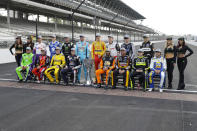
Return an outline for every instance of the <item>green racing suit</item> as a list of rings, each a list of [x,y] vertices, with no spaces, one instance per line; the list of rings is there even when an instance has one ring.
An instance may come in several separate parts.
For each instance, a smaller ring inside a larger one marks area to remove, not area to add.
[[[23,71],[23,67],[26,67],[25,71],[26,69],[25,79],[27,79],[27,77],[29,73],[29,72],[32,68],[32,66],[34,62],[34,55],[31,53],[27,54],[29,53],[24,53],[22,56],[21,66],[17,67],[16,70],[17,75],[20,80],[23,80],[23,77],[21,73]]]

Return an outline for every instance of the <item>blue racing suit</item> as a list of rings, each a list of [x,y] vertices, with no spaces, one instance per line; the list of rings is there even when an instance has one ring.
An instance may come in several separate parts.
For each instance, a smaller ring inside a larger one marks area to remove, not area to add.
[[[166,64],[166,59],[162,57],[156,58],[157,57],[153,57],[151,60],[151,62],[150,66],[151,72],[149,74],[149,78],[150,88],[154,88],[154,83],[153,78],[155,75],[159,75],[160,77],[160,83],[159,88],[161,88],[162,90],[165,78],[165,70],[167,69]],[[160,73],[158,74],[156,74],[155,70],[160,70]]]
[[[81,73],[81,69],[83,66],[85,78],[86,79],[87,70],[85,66],[84,65],[84,59],[89,58],[90,54],[89,45],[89,43],[85,41],[81,42],[83,41],[80,41],[76,43],[75,54],[80,57],[80,61],[82,66],[81,67],[80,69],[79,67],[78,74],[78,80],[80,81]]]
[[[55,49],[57,48],[55,47],[59,47],[62,48],[62,44],[61,43],[57,41],[53,42],[51,41],[49,45],[50,57],[51,60],[52,58],[56,53]]]

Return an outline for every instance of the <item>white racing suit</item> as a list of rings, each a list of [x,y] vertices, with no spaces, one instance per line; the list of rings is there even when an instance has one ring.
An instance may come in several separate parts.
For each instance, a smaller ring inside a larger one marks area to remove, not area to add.
[[[151,62],[150,66],[151,72],[149,74],[149,78],[150,88],[154,88],[154,83],[153,78],[155,75],[159,75],[160,79],[159,89],[160,87],[162,90],[165,78],[165,70],[167,69],[166,64],[166,59],[162,57],[156,58],[157,57],[153,57],[151,60]],[[160,70],[160,73],[158,74],[156,74],[155,70]]]
[[[120,47],[118,43],[114,43],[114,42],[111,44],[107,43],[106,46],[106,48],[110,50],[110,54],[112,57],[116,57],[119,56]]]

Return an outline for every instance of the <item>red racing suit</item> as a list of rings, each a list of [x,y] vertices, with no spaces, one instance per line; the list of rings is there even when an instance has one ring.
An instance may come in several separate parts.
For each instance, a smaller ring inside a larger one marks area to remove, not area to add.
[[[45,55],[40,55],[36,61],[36,66],[32,71],[33,74],[38,77],[38,80],[42,80],[43,74],[43,73],[47,68],[48,64],[49,66],[50,60],[49,56]]]

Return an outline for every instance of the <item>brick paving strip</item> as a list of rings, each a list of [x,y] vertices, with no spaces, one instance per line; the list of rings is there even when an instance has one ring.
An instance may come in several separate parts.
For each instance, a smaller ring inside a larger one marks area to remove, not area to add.
[[[120,96],[131,96],[149,98],[165,99],[172,100],[176,100],[193,101],[197,101],[197,96],[196,94],[192,94],[174,93],[165,93],[167,92],[159,93],[158,91],[152,92],[145,92],[134,90],[129,91],[125,91],[122,89],[117,89],[111,90],[113,89],[104,90],[103,88],[99,89],[89,87],[75,86],[68,86],[58,85],[46,84],[28,83],[9,82],[7,81],[0,81],[0,87],[4,87],[21,88],[28,89],[45,90],[49,91],[66,92],[78,93],[95,94],[105,95]]]

